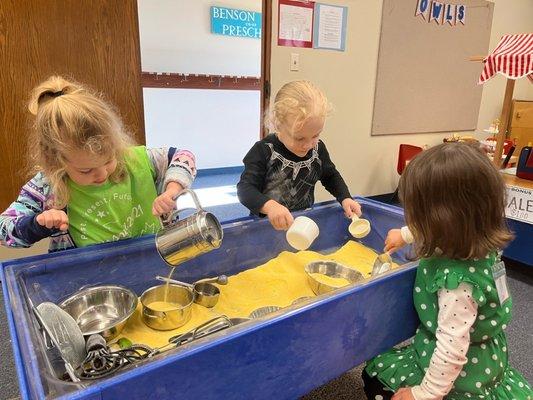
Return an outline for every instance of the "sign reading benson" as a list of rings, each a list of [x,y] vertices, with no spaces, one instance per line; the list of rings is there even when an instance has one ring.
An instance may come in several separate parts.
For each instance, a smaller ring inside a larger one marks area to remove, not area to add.
[[[211,9],[211,33],[224,35],[226,36],[245,37],[259,39],[261,38],[261,32],[262,24],[261,13],[251,11],[212,6]]]

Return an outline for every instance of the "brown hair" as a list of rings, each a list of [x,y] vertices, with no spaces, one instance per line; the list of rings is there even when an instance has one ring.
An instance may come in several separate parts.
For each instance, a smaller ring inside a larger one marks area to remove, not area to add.
[[[83,150],[96,156],[109,156],[117,159],[117,168],[110,177],[111,181],[120,182],[126,175],[124,157],[126,150],[133,142],[114,107],[103,99],[101,95],[76,82],[67,80],[59,76],[52,76],[35,88],[32,93],[28,108],[35,117],[33,124],[33,131],[30,136],[30,166],[33,171],[42,171],[50,182],[53,194],[51,207],[62,208],[68,203],[69,197],[65,167],[66,157],[72,150]]]
[[[280,132],[280,130],[291,135],[296,131],[302,127],[306,120],[314,117],[325,118],[332,111],[332,106],[323,92],[315,85],[312,82],[304,80],[288,82],[280,88],[275,97],[273,104],[267,111],[265,117],[265,125],[270,132]]]
[[[513,237],[504,220],[505,194],[505,187],[502,177],[487,157],[478,147],[464,143],[447,143],[436,146],[417,155],[408,165],[401,177],[399,187],[400,199],[405,208],[406,221],[414,237],[416,249],[419,256],[426,257],[437,255],[455,259],[471,259],[484,257],[490,252],[503,247]]]

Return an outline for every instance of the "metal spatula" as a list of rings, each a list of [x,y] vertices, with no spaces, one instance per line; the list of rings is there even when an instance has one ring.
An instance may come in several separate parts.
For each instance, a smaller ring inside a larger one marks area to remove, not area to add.
[[[381,274],[391,269],[392,265],[392,259],[389,253],[388,252],[384,252],[384,253],[378,255],[373,265],[373,267],[371,275],[373,277]]]
[[[41,325],[50,338],[53,344],[59,351],[64,361],[67,372],[74,382],[79,381],[73,371],[80,366],[86,357],[85,342],[82,332],[74,319],[66,312],[53,303],[49,302],[43,302],[33,309]]]

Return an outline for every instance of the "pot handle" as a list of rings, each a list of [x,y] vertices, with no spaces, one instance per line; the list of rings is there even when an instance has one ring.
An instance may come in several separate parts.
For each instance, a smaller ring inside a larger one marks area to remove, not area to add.
[[[185,194],[190,194],[196,207],[196,211],[204,211],[195,192],[191,189],[185,189],[177,195],[174,199],[176,202],[176,209],[172,212],[168,214],[165,218],[161,217],[161,222],[164,227],[170,225],[174,219],[176,215],[183,211],[192,208],[188,208],[178,209],[177,206],[177,202],[178,198]]]
[[[146,307],[143,306],[142,312],[143,316],[149,318],[154,319],[163,318],[165,321],[167,317],[166,312],[162,311],[157,311],[155,312],[159,312],[163,315],[161,316],[152,315],[147,311]]]

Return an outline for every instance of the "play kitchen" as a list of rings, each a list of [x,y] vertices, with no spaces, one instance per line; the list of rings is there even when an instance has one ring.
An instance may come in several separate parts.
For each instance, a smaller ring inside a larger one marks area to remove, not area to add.
[[[339,208],[332,205],[321,206],[305,213],[322,231],[313,241],[313,252],[290,253],[284,233],[272,230],[267,220],[224,223],[224,241],[219,248],[189,259],[176,269],[176,277],[168,279],[169,265],[161,259],[151,237],[113,244],[103,249],[82,249],[63,254],[42,255],[30,261],[16,260],[2,265],[3,282],[16,355],[24,398],[54,398],[66,393],[83,399],[98,392],[115,398],[135,392],[135,398],[150,397],[149,388],[162,387],[161,398],[173,398],[166,376],[183,381],[186,394],[215,398],[221,393],[209,390],[203,383],[207,378],[217,386],[218,375],[205,375],[208,360],[225,377],[220,383],[233,381],[224,371],[241,370],[255,382],[261,376],[277,376],[287,368],[274,362],[270,355],[279,354],[290,363],[292,374],[300,370],[302,360],[293,346],[312,346],[321,356],[322,362],[332,357],[319,350],[331,340],[331,326],[339,326],[338,318],[343,321],[366,313],[366,302],[376,302],[372,307],[383,308],[383,298],[394,301],[394,308],[407,315],[399,321],[384,308],[380,313],[387,318],[378,324],[371,315],[365,317],[364,328],[358,328],[359,322],[351,321],[365,343],[363,353],[378,351],[373,341],[366,341],[364,333],[368,326],[390,327],[390,337],[376,338],[380,346],[411,334],[409,320],[416,326],[407,301],[396,298],[395,291],[409,290],[413,270],[409,264],[391,271],[378,280],[368,280],[373,259],[363,273],[355,271],[346,255],[364,251],[376,255],[368,247],[378,248],[387,229],[402,223],[401,213],[361,200],[374,229],[359,244],[350,239],[347,222]],[[64,349],[61,337],[83,338],[74,349]],[[309,324],[303,337],[294,318],[298,315]],[[329,254],[315,270],[306,271],[305,267],[319,260],[322,254]],[[274,387],[263,393],[253,393],[253,398],[272,398]],[[274,292],[263,300],[258,297],[263,291],[262,287],[272,287]],[[298,394],[313,385],[312,381],[303,378],[304,385],[298,384]],[[342,307],[330,309],[340,298],[353,298]],[[57,321],[58,310],[49,311],[53,304],[63,312],[63,320]],[[255,391],[249,387],[242,388],[235,381],[231,390]],[[279,279],[279,273],[292,279],[289,286]],[[261,351],[250,344],[257,341],[267,345]],[[40,315],[31,310],[33,304],[44,310]],[[166,309],[167,303],[180,304],[179,308]],[[400,252],[398,261],[405,262],[404,254]],[[258,274],[255,281],[246,274]],[[380,298],[379,302],[372,294],[374,289]],[[361,247],[345,247],[347,242]],[[64,313],[72,319],[67,323]],[[163,334],[164,340],[156,341]]]

